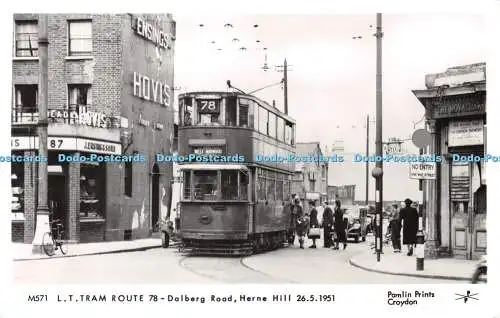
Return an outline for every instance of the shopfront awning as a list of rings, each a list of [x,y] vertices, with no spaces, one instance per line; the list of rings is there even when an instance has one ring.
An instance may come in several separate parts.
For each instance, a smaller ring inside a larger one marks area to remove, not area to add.
[[[241,170],[248,171],[248,169],[245,165],[233,164],[185,164],[187,165],[182,165],[178,168],[181,170]]]

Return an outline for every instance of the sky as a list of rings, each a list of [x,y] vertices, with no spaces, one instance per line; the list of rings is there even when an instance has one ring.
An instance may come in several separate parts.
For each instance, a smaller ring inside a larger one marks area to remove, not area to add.
[[[334,142],[343,141],[346,163],[330,164],[329,185],[356,184],[356,200],[365,198],[365,165],[351,162],[351,154],[366,151],[366,115],[375,120],[375,74],[376,66],[375,15],[277,15],[273,14],[213,16],[174,15],[177,25],[175,56],[175,85],[178,93],[197,90],[227,90],[226,80],[230,79],[234,86],[248,92],[280,81],[283,75],[275,66],[282,65],[285,57],[289,63],[288,84],[289,114],[297,120],[297,142],[319,141],[323,148],[331,149]],[[382,47],[383,99],[383,141],[395,136],[402,139],[409,138],[414,130],[423,127],[423,121],[413,127],[423,116],[423,107],[411,91],[425,88],[425,74],[443,72],[449,67],[486,61],[486,22],[482,15],[462,13],[412,14],[383,14],[382,25],[384,34]],[[399,200],[408,197],[419,201],[418,181],[409,179],[409,168],[407,164],[384,164],[384,200]],[[275,99],[278,108],[283,109],[283,91],[280,84],[254,94],[270,102]],[[370,152],[375,150],[375,122],[370,125]],[[418,153],[409,140],[404,145],[408,153]],[[370,177],[370,199],[374,199],[374,179]],[[268,71],[262,69],[267,55]],[[363,38],[353,40],[356,35]]]

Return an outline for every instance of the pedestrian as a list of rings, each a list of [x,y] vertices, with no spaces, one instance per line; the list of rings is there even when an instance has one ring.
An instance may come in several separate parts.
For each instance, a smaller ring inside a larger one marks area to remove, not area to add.
[[[295,202],[298,198],[296,194],[292,194],[291,199],[288,204],[287,209],[289,210],[290,214],[290,222],[289,239],[288,237],[289,244],[293,245],[295,242],[295,236],[296,216],[296,207]]]
[[[315,204],[314,200],[309,202],[310,207],[309,226],[308,237],[312,240],[313,244],[308,248],[316,248],[316,239],[320,238],[319,230],[318,213],[317,209],[315,208]],[[311,231],[311,229],[316,229],[318,230]]]
[[[347,225],[344,219],[344,214],[341,208],[341,204],[340,200],[336,200],[335,202],[334,213],[334,229],[336,236],[334,250],[338,250],[339,248],[339,242],[343,242],[343,249],[345,250],[347,246],[346,227]]]
[[[390,221],[391,237],[393,248],[394,253],[400,253],[401,251],[401,226],[399,218],[399,207],[397,203],[392,205],[393,209]]]
[[[419,216],[417,210],[411,206],[413,200],[407,199],[404,202],[406,207],[400,210],[399,220],[400,218],[399,225],[402,221],[403,235],[403,244],[407,245],[408,251],[407,256],[413,256],[413,249],[416,243],[417,234],[418,228],[418,222]]]
[[[296,197],[295,202],[295,210],[296,226],[295,224],[296,233],[299,239],[300,248],[303,249],[304,247],[304,239],[308,229],[309,224],[309,220],[308,215],[305,214],[301,206],[300,205],[300,199]]]
[[[322,223],[324,235],[324,243],[323,247],[326,248],[330,248],[333,244],[332,237],[333,217],[333,213],[332,209],[328,206],[328,202],[325,201],[323,204],[323,209],[324,207],[323,214]]]

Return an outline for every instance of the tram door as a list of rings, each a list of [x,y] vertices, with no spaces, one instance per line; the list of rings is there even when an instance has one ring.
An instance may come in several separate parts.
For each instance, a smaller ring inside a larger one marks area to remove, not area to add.
[[[466,259],[470,260],[477,259],[486,253],[486,185],[481,173],[483,167],[478,163],[457,163],[451,164],[450,193],[451,231],[451,236],[454,255],[461,256]]]

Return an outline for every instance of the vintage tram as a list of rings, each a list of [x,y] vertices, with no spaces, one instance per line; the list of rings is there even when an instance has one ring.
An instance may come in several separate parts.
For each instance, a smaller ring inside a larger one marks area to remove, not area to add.
[[[194,92],[181,94],[179,98],[179,128],[178,132],[180,168],[182,172],[182,187],[180,203],[180,236],[182,240],[182,248],[187,252],[197,254],[232,255],[247,255],[285,246],[293,234],[291,227],[290,197],[291,179],[295,166],[293,160],[279,160],[295,154],[295,121],[285,113],[252,95],[232,92]]]

